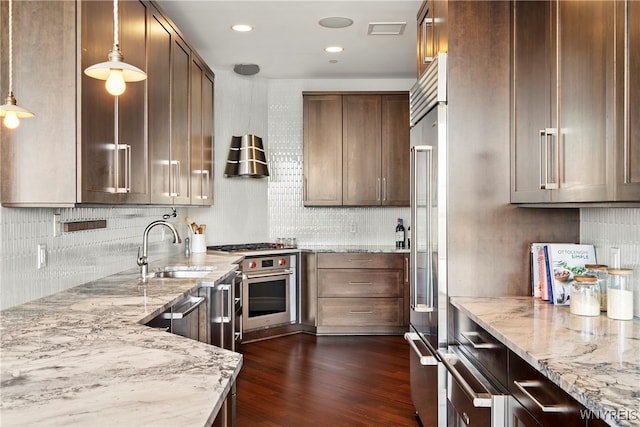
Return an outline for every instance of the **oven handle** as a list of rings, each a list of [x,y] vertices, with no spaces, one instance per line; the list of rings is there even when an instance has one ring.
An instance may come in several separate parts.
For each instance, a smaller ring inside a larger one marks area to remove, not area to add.
[[[289,269],[284,269],[286,270],[282,270],[275,272],[269,273],[251,274],[253,275],[245,274],[243,276],[244,279],[249,279],[262,278],[280,276],[285,275],[289,275],[293,273],[293,271]]]
[[[492,404],[491,393],[477,393],[472,388],[458,371],[447,359],[447,355],[439,351],[438,351],[442,361],[448,371],[460,386],[464,392],[471,401],[474,407],[486,407],[491,408]]]

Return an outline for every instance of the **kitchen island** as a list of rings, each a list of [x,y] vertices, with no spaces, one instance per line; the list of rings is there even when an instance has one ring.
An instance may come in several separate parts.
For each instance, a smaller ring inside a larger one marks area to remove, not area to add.
[[[139,269],[135,268],[2,311],[0,315],[1,350],[0,359],[0,425],[7,426],[64,425],[101,426],[105,425],[206,426],[212,423],[237,377],[242,365],[242,355],[145,326],[147,322],[162,312],[189,292],[201,281],[220,282],[235,271],[239,255],[192,254],[190,258],[179,256],[151,263],[149,271],[166,266],[214,266],[214,270],[202,279],[168,279],[150,278],[146,283],[139,280]]]
[[[519,356],[601,419],[613,426],[640,426],[640,321],[636,318],[629,321],[611,320],[603,313],[597,317],[586,317],[569,314],[569,306],[557,306],[528,297],[482,298],[451,297],[450,303],[468,316]]]

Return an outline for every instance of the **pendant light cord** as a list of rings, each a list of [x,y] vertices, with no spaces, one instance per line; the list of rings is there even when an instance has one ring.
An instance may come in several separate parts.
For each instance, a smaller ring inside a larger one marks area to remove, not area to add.
[[[13,94],[13,33],[12,29],[13,25],[12,20],[13,22],[13,0],[9,0],[9,20],[8,24],[9,32],[9,94]]]
[[[118,4],[118,0],[114,0],[113,13],[114,18],[113,19],[113,29],[114,35],[113,33],[114,50],[116,47],[119,51],[119,33]]]

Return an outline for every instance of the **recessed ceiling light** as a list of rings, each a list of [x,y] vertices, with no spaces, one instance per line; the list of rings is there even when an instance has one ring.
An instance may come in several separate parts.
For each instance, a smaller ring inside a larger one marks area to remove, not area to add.
[[[252,31],[253,27],[249,25],[245,24],[236,24],[231,27],[234,31],[243,32],[247,32]]]
[[[343,51],[344,50],[342,47],[338,46],[330,46],[325,48],[325,51],[329,53],[339,53]]]
[[[353,25],[353,20],[349,18],[343,17],[327,17],[318,21],[319,25],[326,28],[344,28]]]

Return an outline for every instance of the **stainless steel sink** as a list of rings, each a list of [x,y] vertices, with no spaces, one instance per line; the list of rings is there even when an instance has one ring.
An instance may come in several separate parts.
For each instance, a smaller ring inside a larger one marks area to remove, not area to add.
[[[177,279],[186,278],[199,278],[203,277],[207,275],[216,269],[215,267],[211,266],[169,266],[161,269],[153,274],[157,278],[173,278]]]

